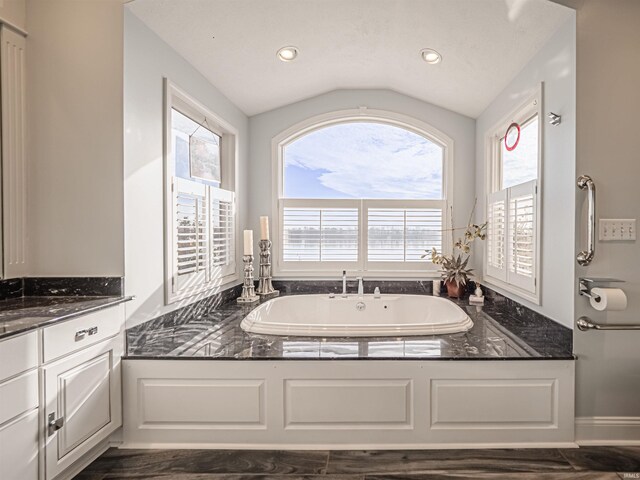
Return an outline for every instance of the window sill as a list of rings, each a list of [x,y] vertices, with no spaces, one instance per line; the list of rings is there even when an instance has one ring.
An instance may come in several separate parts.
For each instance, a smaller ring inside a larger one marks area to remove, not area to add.
[[[530,302],[536,305],[541,305],[539,291],[539,286],[537,287],[537,291],[534,293],[523,290],[510,284],[486,275],[483,278],[482,283],[494,287],[496,287],[504,291],[515,295],[520,298]]]
[[[176,293],[167,292],[165,300],[165,305],[175,305],[183,302],[185,305],[218,293],[233,286],[237,285],[240,281],[240,275],[235,273],[224,277],[215,283],[211,282],[191,289],[190,290]]]

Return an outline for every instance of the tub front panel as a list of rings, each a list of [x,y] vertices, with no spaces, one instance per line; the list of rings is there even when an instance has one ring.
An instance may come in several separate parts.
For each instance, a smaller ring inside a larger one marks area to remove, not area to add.
[[[574,361],[460,361],[456,362],[386,361],[290,361],[124,360],[124,448],[148,447],[275,448],[332,448],[365,449],[445,447],[449,448],[474,447],[570,446],[574,436]],[[166,400],[159,401],[157,397],[161,390]]]

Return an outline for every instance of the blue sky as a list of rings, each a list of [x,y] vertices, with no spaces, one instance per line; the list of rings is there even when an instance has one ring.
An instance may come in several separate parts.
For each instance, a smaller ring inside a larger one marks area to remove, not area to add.
[[[442,195],[442,166],[443,152],[441,147],[419,135],[395,126],[370,122],[338,124],[311,132],[285,147],[284,158],[284,198],[362,198],[439,199]]]
[[[537,178],[538,162],[538,130],[539,126],[537,116],[534,120],[522,127],[521,132],[520,140],[515,150],[510,152],[506,150],[504,143],[504,139],[501,140],[502,158],[503,166],[502,171],[503,173],[502,188],[508,188]]]

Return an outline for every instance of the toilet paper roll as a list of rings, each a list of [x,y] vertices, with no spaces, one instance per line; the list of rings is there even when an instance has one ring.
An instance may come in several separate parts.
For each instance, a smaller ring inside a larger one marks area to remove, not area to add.
[[[627,298],[623,290],[616,288],[592,288],[591,293],[592,297],[590,301],[591,306],[596,310],[601,311],[616,311],[625,310],[627,306]]]

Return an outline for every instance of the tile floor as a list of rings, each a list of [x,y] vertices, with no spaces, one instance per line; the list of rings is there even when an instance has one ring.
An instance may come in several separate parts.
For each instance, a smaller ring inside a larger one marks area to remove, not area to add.
[[[420,480],[472,479],[491,480],[617,480],[640,479],[640,447],[584,447],[579,449],[418,450],[372,451],[271,451],[249,450],[123,450],[112,448],[86,468],[76,479],[81,480],[132,479],[145,480],[271,480],[275,479],[296,480]]]

